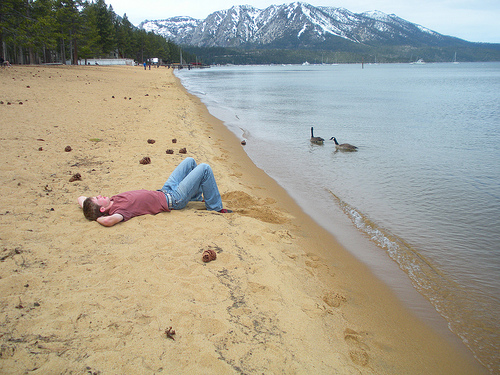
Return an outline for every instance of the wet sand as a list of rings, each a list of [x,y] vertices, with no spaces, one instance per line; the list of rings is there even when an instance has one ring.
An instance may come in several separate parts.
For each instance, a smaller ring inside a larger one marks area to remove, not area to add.
[[[386,286],[298,208],[285,191],[250,161],[238,139],[207,111],[198,99],[188,94],[168,68],[145,70],[139,67],[102,67],[24,66],[0,70],[1,175],[0,236],[0,372],[7,374],[25,373],[190,374],[285,373],[314,374],[466,374],[486,372],[461,348],[455,347],[409,313]],[[188,155],[212,166],[226,207],[234,211],[231,215],[205,211],[203,203],[192,203],[181,211],[143,216],[107,229],[84,218],[76,200],[78,196],[113,195],[130,189],[159,189],[175,166]],[[217,260],[203,263],[201,253],[209,248],[217,252]],[[143,157],[150,157],[151,164],[138,163]],[[165,334],[171,326],[174,334]]]

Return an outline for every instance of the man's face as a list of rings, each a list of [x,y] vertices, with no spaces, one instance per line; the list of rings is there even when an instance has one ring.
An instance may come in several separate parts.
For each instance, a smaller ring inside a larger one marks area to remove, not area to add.
[[[91,199],[96,203],[96,204],[100,206],[100,210],[101,212],[105,212],[109,207],[111,203],[110,198],[99,195]]]

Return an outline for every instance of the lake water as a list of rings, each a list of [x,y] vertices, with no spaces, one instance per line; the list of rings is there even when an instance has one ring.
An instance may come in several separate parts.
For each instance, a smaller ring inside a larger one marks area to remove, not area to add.
[[[251,66],[214,67],[207,69],[182,70],[176,73],[186,88],[201,99],[213,115],[225,122],[226,126],[247,142],[245,149],[250,158],[289,192],[308,214],[329,231],[352,253],[370,266],[373,272],[393,288],[404,302],[415,310],[425,310],[405,284],[418,291],[448,323],[449,327],[492,372],[500,372],[500,114],[500,63],[416,64],[357,65]],[[359,147],[357,152],[338,152],[330,139],[334,135],[340,143],[350,143]],[[324,146],[309,143],[311,125],[316,135],[325,138]]]

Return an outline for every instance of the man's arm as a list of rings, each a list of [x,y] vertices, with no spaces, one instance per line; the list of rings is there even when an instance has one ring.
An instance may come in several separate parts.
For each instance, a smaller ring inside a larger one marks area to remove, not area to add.
[[[122,215],[117,213],[114,214],[109,216],[102,216],[97,218],[97,222],[104,226],[109,227],[110,227],[120,222],[124,219]]]

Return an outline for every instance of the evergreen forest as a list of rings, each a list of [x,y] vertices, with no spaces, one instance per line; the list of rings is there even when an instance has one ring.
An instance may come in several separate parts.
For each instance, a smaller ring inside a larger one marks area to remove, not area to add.
[[[130,23],[125,13],[122,18],[115,13],[111,5],[107,6],[104,0],[0,0],[0,58],[15,64],[38,64],[63,63],[78,64],[79,59],[83,61],[92,58],[126,58],[135,60],[139,64],[150,58],[158,58],[165,64],[180,62],[180,47],[163,37],[136,27]],[[190,61],[194,59],[193,55],[183,51],[183,60]]]

